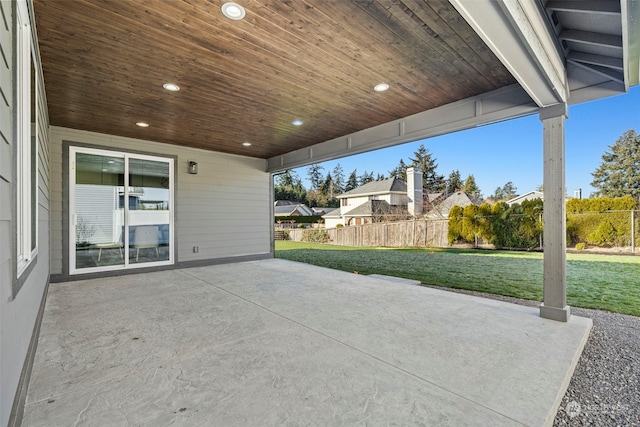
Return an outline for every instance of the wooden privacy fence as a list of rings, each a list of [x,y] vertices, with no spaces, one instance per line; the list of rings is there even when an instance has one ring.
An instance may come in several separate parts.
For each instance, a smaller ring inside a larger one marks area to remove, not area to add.
[[[346,246],[379,247],[448,247],[447,235],[448,227],[448,219],[440,220],[417,220],[367,224],[326,229],[330,244]],[[303,229],[290,230],[290,239],[296,241],[302,241]]]

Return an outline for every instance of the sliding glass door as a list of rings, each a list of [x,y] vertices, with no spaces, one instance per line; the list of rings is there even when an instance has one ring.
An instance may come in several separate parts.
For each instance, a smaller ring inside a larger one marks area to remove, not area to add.
[[[70,274],[148,266],[173,264],[173,159],[77,147],[70,147],[70,213],[69,242]]]

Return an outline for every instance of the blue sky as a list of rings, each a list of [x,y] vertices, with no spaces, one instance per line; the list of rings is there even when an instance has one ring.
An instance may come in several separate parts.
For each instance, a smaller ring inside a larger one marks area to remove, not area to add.
[[[459,170],[463,179],[472,173],[485,198],[493,193],[496,188],[511,180],[515,184],[520,194],[536,189],[543,182],[542,137],[542,125],[536,114],[527,117],[467,130],[448,135],[436,137],[322,163],[325,176],[338,162],[342,167],[346,177],[356,168],[359,175],[364,171],[387,174],[402,158],[406,163],[420,144],[424,144],[438,163],[438,173],[447,177],[452,170]],[[590,184],[592,180],[591,173],[600,165],[601,157],[627,129],[633,129],[640,134],[640,87],[634,87],[629,93],[586,103],[571,106],[566,124],[566,187],[568,195],[572,195],[580,187],[584,198],[594,191]],[[307,167],[295,169],[308,189]]]

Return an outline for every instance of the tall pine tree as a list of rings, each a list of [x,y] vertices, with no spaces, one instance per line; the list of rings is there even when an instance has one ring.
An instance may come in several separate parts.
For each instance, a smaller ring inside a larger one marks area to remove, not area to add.
[[[343,170],[340,164],[338,162],[333,169],[333,180],[334,190],[336,194],[340,194],[344,191],[345,183],[345,179]]]
[[[445,187],[445,180],[444,176],[437,173],[437,164],[431,153],[421,144],[419,148],[414,153],[414,158],[409,158],[413,166],[422,172],[423,187],[429,191],[433,192],[444,191]]]
[[[463,189],[464,192],[470,195],[478,197],[478,198],[482,198],[482,195],[480,190],[476,183],[475,178],[472,174],[466,178]]]
[[[311,186],[311,190],[318,190],[323,182],[323,176],[322,171],[325,169],[320,164],[316,163],[309,166],[307,173]]]
[[[358,180],[357,171],[358,170],[354,169],[349,176],[349,177],[346,184],[345,183],[344,191],[347,192],[352,190],[358,187]]]
[[[640,200],[640,135],[636,134],[635,130],[628,130],[616,141],[614,145],[610,146],[611,151],[607,151],[603,154],[601,165],[592,173],[593,179],[591,185],[597,189],[596,196],[618,197],[630,195],[639,200]]]
[[[449,175],[446,182],[447,193],[451,194],[458,191],[462,189],[463,184],[459,170],[453,170]]]

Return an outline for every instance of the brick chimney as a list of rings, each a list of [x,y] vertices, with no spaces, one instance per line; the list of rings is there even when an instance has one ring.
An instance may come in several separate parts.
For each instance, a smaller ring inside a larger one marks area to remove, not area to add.
[[[422,176],[422,172],[411,167],[406,170],[407,180],[408,213],[414,217],[422,216],[423,210],[423,199]]]

